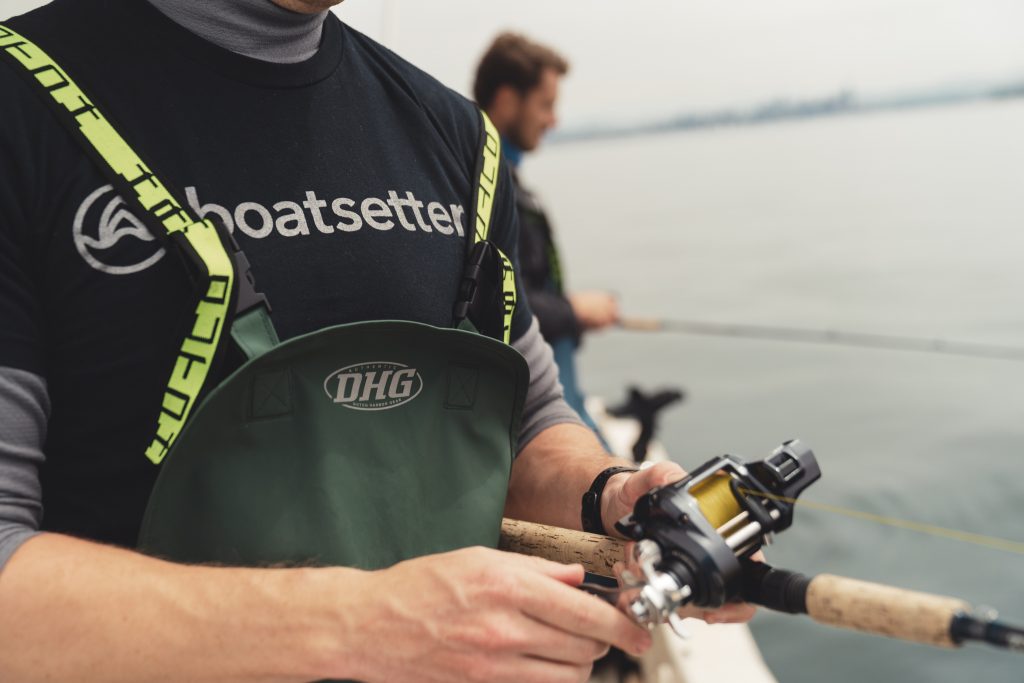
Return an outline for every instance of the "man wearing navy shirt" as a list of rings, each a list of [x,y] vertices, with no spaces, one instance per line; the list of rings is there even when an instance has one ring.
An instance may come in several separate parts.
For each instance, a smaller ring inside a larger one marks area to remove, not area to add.
[[[650,637],[619,612],[573,588],[583,577],[579,568],[477,548],[418,558],[375,572],[343,567],[256,569],[180,565],[131,551],[158,468],[140,454],[174,354],[179,321],[194,304],[182,263],[152,236],[36,94],[4,63],[0,65],[0,486],[0,679],[14,681],[303,681],[320,679],[541,681],[584,680],[592,661],[613,645],[639,654]],[[395,318],[448,327],[462,268],[480,125],[473,105],[326,12],[332,2],[236,0],[196,3],[179,0],[61,0],[6,23],[51,53],[178,188],[196,214],[219,216],[249,257],[261,288],[274,304],[273,323],[284,340],[339,323]],[[561,400],[554,365],[527,307],[512,320],[512,344],[529,362],[531,378],[506,510],[512,516],[579,528],[579,496],[611,461]],[[665,465],[609,480],[600,511],[608,526],[644,491],[683,475],[677,465]],[[492,239],[515,260],[515,208],[506,183],[495,199]],[[221,380],[239,359],[219,370]]]

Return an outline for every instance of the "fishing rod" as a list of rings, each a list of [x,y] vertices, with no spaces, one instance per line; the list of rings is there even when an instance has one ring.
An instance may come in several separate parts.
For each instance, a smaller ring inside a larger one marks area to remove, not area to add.
[[[584,583],[584,588],[619,606],[639,623],[650,628],[665,622],[682,634],[680,607],[691,605],[710,610],[730,602],[745,601],[786,613],[804,614],[821,623],[950,649],[972,640],[1024,653],[1024,630],[999,621],[994,611],[978,611],[962,600],[825,574],[809,577],[752,560],[752,556],[792,524],[797,497],[821,476],[814,453],[795,439],[784,443],[765,460],[747,463],[727,454],[710,460],[682,480],[654,490],[639,499],[632,514],[619,521],[615,527],[636,544],[619,588]],[[608,537],[505,519],[499,548],[568,563],[579,562],[591,573],[612,578],[614,564],[623,558],[625,542]]]
[[[649,332],[669,332],[696,335],[844,346],[885,350],[910,351],[1017,361],[1024,361],[1024,347],[987,344],[934,338],[880,334],[843,330],[799,328],[793,327],[726,323],[660,318],[626,318],[619,321],[618,326],[626,331]]]

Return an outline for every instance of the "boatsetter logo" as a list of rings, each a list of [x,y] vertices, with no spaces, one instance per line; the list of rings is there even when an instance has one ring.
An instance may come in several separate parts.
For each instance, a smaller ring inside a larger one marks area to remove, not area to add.
[[[243,202],[232,209],[213,203],[201,204],[195,186],[185,188],[186,201],[201,219],[212,214],[218,216],[230,232],[239,232],[253,239],[263,239],[275,234],[285,237],[307,236],[313,233],[329,234],[355,232],[366,228],[378,231],[389,231],[398,227],[409,232],[437,233],[445,236],[464,235],[464,206],[457,204],[446,205],[436,201],[424,203],[408,190],[401,196],[394,190],[387,190],[387,198],[368,197],[357,201],[346,197],[339,197],[332,200],[322,199],[313,191],[306,191],[304,202],[280,201],[268,206],[261,203],[251,201]]]
[[[356,232],[361,230],[435,233],[444,236],[464,236],[465,209],[462,205],[420,201],[410,190],[400,195],[396,190],[388,190],[385,198],[370,197],[359,200],[343,197],[322,200],[314,191],[305,191],[305,201],[280,201],[268,205],[252,201],[243,202],[234,207],[201,202],[195,186],[185,187],[185,200],[199,218],[216,215],[231,233],[240,233],[255,240],[273,237],[293,238],[318,234],[330,235]],[[161,259],[166,251],[163,245],[133,213],[109,183],[89,194],[81,204],[74,218],[73,237],[77,251],[90,266],[104,273],[115,275],[131,274],[145,270]]]
[[[325,394],[335,403],[347,408],[370,411],[393,408],[413,400],[423,388],[423,380],[415,368],[411,368],[403,364],[391,362],[370,362],[351,365],[336,371],[327,377],[324,383]]]
[[[74,218],[72,236],[77,251],[88,264],[98,271],[114,275],[130,274],[142,271],[159,261],[167,251],[138,218],[129,210],[127,205],[110,184],[105,184],[89,194],[78,208]]]

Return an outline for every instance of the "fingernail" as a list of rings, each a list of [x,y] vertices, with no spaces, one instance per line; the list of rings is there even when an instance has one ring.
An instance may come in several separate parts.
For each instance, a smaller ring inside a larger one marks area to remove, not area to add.
[[[644,634],[644,636],[635,640],[634,653],[638,655],[642,654],[648,650],[652,644],[652,640],[649,634]]]

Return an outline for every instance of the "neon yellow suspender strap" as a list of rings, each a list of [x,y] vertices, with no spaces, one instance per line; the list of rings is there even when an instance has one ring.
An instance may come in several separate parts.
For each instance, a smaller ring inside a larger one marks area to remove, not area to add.
[[[137,207],[145,211],[167,234],[195,254],[208,271],[208,283],[205,295],[196,307],[190,332],[181,345],[165,391],[154,437],[144,453],[156,465],[163,460],[195,405],[212,366],[222,333],[229,318],[235,276],[232,262],[211,221],[195,221],[66,73],[39,47],[0,23],[0,50],[12,57],[12,62],[20,64],[53,100],[62,118],[73,122],[73,127],[96,153],[96,158],[123,182],[118,184],[134,192]]]
[[[501,150],[500,137],[495,127],[487,115],[481,111],[483,126],[483,142],[481,152],[481,168],[476,195],[476,213],[473,237],[474,244],[488,239],[499,174]],[[512,319],[517,302],[517,294],[513,267],[509,258],[499,249],[495,247],[502,260],[503,326],[503,340],[506,344],[510,342]]]
[[[476,211],[473,244],[488,239],[499,173],[501,152],[500,137],[495,127],[487,115],[481,109],[480,114],[482,119],[483,129],[479,179],[476,194]]]

